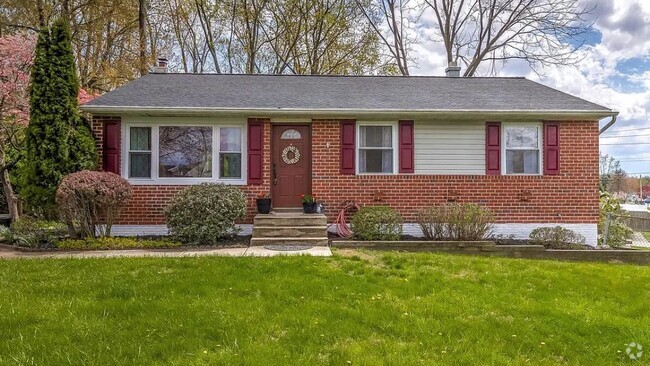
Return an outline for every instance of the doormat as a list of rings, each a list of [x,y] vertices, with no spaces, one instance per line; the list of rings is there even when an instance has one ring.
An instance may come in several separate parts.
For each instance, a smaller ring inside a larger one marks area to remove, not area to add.
[[[264,246],[264,248],[269,250],[280,251],[298,251],[307,250],[312,248],[312,246],[302,245],[268,245]]]

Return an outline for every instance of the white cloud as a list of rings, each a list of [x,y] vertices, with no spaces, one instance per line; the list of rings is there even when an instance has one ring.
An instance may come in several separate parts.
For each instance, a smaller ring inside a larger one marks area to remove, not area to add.
[[[585,7],[596,5],[594,12],[594,29],[602,35],[601,41],[597,44],[584,47],[580,52],[583,58],[576,66],[550,67],[539,70],[541,77],[528,68],[527,62],[521,61],[514,61],[507,63],[498,75],[502,76],[524,76],[528,78],[596,103],[604,105],[620,112],[617,123],[611,130],[650,127],[650,68],[645,64],[647,69],[623,74],[616,69],[620,63],[629,60],[650,59],[650,1],[646,0],[599,0],[584,0]],[[413,74],[436,75],[443,75],[446,64],[446,56],[441,42],[435,38],[432,28],[435,20],[426,11],[419,20],[417,32],[419,44],[414,47],[413,54],[417,64],[413,69]],[[611,154],[620,159],[650,157],[650,145],[601,145],[601,151]],[[641,136],[634,137],[601,139],[601,143],[630,142],[650,142],[650,130],[636,132]],[[650,166],[650,162],[622,163],[629,171],[638,171],[642,165]]]

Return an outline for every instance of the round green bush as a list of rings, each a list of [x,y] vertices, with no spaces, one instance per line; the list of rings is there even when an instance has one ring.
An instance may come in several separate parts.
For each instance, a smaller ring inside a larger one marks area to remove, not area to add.
[[[354,236],[362,240],[399,240],[402,234],[402,218],[399,213],[392,208],[387,206],[368,206],[360,209],[352,218],[352,227]]]
[[[548,249],[582,249],[585,244],[585,237],[581,234],[575,232],[569,229],[564,228],[560,226],[553,227],[542,227],[532,230],[529,236],[530,244],[543,245]]]
[[[236,235],[240,230],[234,222],[245,217],[246,209],[246,195],[236,186],[211,183],[203,183],[189,187],[177,193],[165,209],[166,222],[171,234],[186,244],[201,245],[216,245],[220,240]]]

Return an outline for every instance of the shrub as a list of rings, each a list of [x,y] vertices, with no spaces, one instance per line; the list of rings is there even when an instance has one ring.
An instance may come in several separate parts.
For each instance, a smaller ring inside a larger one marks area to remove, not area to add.
[[[542,245],[549,249],[577,249],[582,248],[585,244],[585,237],[582,235],[571,230],[558,226],[553,227],[542,227],[532,230],[529,236],[530,242],[532,244]]]
[[[4,234],[6,240],[11,242],[16,245],[34,248],[53,248],[65,234],[66,227],[62,222],[39,220],[28,216],[24,216],[11,223],[10,234]]]
[[[109,236],[113,224],[122,209],[128,202],[132,195],[132,189],[130,184],[117,174],[106,172],[90,171],[86,170],[70,174],[63,179],[56,193],[56,201],[59,208],[60,217],[71,227],[76,223],[80,228],[80,232],[82,237]]]
[[[631,237],[634,231],[621,221],[621,217],[625,216],[618,200],[608,193],[603,191],[600,195],[600,213],[598,226],[599,240],[600,244],[603,244],[605,229],[607,218],[609,215],[611,220],[609,225],[607,245],[614,247],[625,245],[627,240]]]
[[[426,239],[431,240],[443,240],[474,241],[481,240],[491,235],[493,228],[493,222],[494,218],[492,212],[488,209],[476,204],[449,204],[441,206],[426,208],[418,212],[417,221]]]
[[[402,218],[399,213],[390,207],[386,206],[371,206],[367,207],[363,207],[352,217],[352,227],[355,237],[364,240],[399,240],[402,234]]]
[[[184,243],[191,244],[204,244],[213,245],[223,239],[237,234],[240,230],[236,225],[235,221],[244,218],[246,210],[246,195],[236,186],[211,183],[202,183],[202,184],[189,187],[181,191],[175,195],[165,210],[166,222],[171,233]]]

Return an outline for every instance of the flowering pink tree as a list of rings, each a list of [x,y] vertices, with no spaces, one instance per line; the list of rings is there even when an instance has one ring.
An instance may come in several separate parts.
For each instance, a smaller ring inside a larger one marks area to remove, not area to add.
[[[12,219],[19,218],[18,201],[10,182],[8,170],[17,163],[17,153],[21,148],[23,140],[23,131],[29,121],[29,91],[30,71],[33,61],[35,42],[35,37],[27,34],[14,34],[0,37],[0,180],[9,209],[9,213]]]
[[[88,91],[82,88],[79,88],[78,95],[78,97],[77,97],[79,105],[82,105],[87,103],[99,97],[99,94],[95,94]]]

